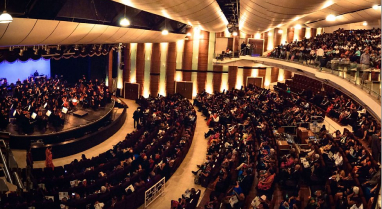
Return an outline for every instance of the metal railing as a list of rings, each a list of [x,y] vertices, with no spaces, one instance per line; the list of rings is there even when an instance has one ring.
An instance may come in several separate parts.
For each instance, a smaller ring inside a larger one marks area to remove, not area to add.
[[[5,157],[0,147],[0,157],[1,161],[3,164],[6,178],[7,178],[9,183],[13,184],[12,178],[10,174],[8,166],[8,162]],[[5,149],[7,149],[7,146],[4,140],[0,140],[0,141],[4,146]]]
[[[374,98],[380,101],[381,99],[381,81],[373,81],[369,78],[371,73],[380,73],[379,69],[370,68],[366,70],[361,70],[360,65],[354,63],[350,63],[350,61],[342,62],[340,59],[330,64],[330,68],[322,67],[322,71],[339,77],[355,85],[363,90]],[[319,64],[317,64],[315,60],[311,61],[307,60],[302,57],[297,57],[293,60],[275,57],[271,55],[271,56],[265,58],[268,58],[285,61],[306,66],[313,68],[320,69]],[[369,74],[364,81],[363,73],[367,73]],[[381,75],[378,76],[381,77]]]

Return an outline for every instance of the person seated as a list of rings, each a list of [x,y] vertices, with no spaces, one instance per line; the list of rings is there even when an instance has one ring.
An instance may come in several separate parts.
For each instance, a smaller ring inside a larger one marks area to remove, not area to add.
[[[257,188],[259,191],[264,192],[270,191],[271,188],[275,177],[275,172],[274,174],[273,170],[270,170],[266,172],[262,178],[260,178],[258,183]]]

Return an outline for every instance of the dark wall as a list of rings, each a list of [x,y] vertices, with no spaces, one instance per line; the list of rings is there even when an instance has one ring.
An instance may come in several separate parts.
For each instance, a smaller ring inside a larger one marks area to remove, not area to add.
[[[87,79],[95,79],[104,80],[106,76],[106,71],[108,64],[108,56],[104,55],[100,55],[102,56],[85,57],[71,58],[67,59],[63,58],[59,60],[52,59],[50,63],[51,67],[51,76],[59,75],[63,75],[64,79],[71,83],[76,83],[84,74]]]

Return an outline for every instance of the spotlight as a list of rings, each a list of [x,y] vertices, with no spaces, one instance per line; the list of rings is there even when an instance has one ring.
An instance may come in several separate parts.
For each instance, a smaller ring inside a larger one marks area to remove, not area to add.
[[[278,33],[281,34],[283,33],[283,30],[278,30]]]
[[[373,5],[372,8],[376,10],[378,10],[380,6],[378,5]]]
[[[77,43],[74,47],[74,50],[77,51],[79,50],[79,47]]]
[[[368,24],[365,20],[362,25],[365,26],[369,25]]]
[[[101,43],[98,50],[101,51],[102,49],[102,45]]]
[[[237,36],[238,34],[235,30],[232,34],[233,36]]]
[[[84,53],[85,51],[85,46],[83,46],[81,52]]]
[[[23,54],[26,49],[25,45],[23,48],[20,48],[19,56],[23,56]]]
[[[11,15],[7,13],[6,8],[6,0],[5,0],[4,9],[3,13],[0,15],[0,23],[9,23],[13,21],[13,19]]]
[[[163,29],[165,30],[162,30],[162,35],[168,35],[168,33],[169,33],[167,29]]]
[[[298,24],[293,27],[296,29],[301,29],[302,28],[300,24]]]
[[[331,14],[327,16],[326,19],[328,21],[335,21],[336,19],[336,17],[332,14]]]
[[[13,45],[12,47],[11,45],[9,48],[9,51],[13,51],[14,49]]]
[[[126,27],[130,25],[130,21],[125,17],[124,18],[120,20],[120,24],[122,27]]]
[[[46,50],[46,54],[50,54],[50,48],[47,48]]]

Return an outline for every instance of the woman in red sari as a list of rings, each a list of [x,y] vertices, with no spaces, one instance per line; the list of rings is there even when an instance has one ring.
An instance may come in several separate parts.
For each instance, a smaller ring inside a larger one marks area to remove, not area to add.
[[[53,159],[52,156],[52,147],[47,147],[46,152],[45,150],[46,159],[45,164],[47,168],[52,168],[53,171],[54,169],[54,167],[52,159]]]

